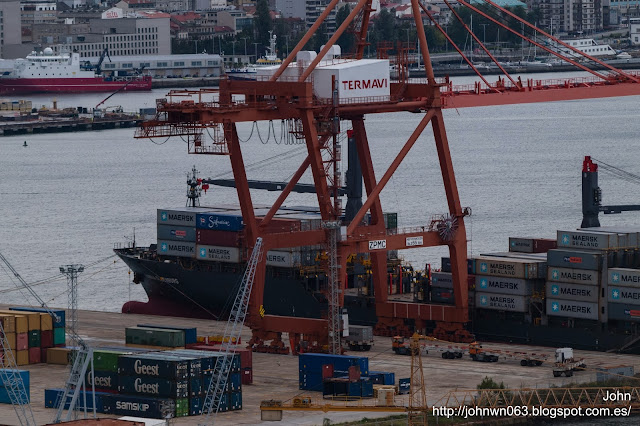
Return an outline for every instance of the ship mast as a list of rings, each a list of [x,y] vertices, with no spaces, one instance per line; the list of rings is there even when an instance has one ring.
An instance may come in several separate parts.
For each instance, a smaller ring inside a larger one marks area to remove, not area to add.
[[[198,172],[194,164],[191,175],[187,174],[188,178],[187,183],[188,187],[187,194],[187,207],[195,207],[200,206],[199,197],[200,199],[202,189],[201,188],[202,179],[198,179],[197,176]]]

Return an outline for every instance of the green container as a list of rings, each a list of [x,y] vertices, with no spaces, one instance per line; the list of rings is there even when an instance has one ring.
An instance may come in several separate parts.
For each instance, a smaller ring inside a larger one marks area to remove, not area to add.
[[[182,399],[176,399],[176,417],[184,417],[189,416],[189,400],[185,398],[180,398]]]
[[[397,217],[397,213],[384,213],[385,224],[386,229],[396,229],[397,227],[398,222]]]
[[[155,329],[143,327],[127,327],[125,331],[126,339],[126,344],[132,344],[167,347],[185,347],[185,342],[184,331],[180,330],[162,329]]]
[[[54,328],[53,331],[53,341],[54,345],[65,344],[66,342],[66,337],[65,330],[64,326],[59,328]]]
[[[28,331],[28,347],[31,348],[40,347],[41,345],[41,331],[39,330],[32,330]]]
[[[94,350],[94,371],[108,371],[118,373],[118,356],[130,353],[126,351],[100,350]]]

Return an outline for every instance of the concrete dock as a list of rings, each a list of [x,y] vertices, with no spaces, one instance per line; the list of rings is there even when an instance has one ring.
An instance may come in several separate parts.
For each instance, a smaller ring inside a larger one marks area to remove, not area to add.
[[[503,381],[508,388],[561,386],[566,384],[595,381],[595,368],[618,365],[632,365],[640,373],[640,356],[609,354],[599,352],[575,351],[577,356],[584,358],[589,370],[575,373],[573,377],[553,378],[551,364],[544,364],[539,367],[522,367],[515,361],[500,361],[496,363],[474,362],[468,358],[450,360],[442,359],[439,353],[430,353],[422,358],[429,405],[433,404],[451,390],[462,389],[474,389],[486,375],[499,382]],[[239,411],[220,413],[215,420],[218,425],[246,425],[261,424],[259,407],[260,401],[271,399],[288,401],[296,396],[305,395],[321,397],[319,392],[299,391],[298,386],[298,358],[290,355],[278,355],[253,353],[253,384],[243,386],[243,408]],[[223,334],[225,323],[207,320],[87,311],[79,311],[78,333],[93,346],[123,346],[125,341],[125,327],[143,323],[166,324],[197,327],[199,335]],[[37,364],[19,367],[30,371],[32,409],[39,425],[50,423],[55,415],[55,409],[44,409],[44,388],[62,388],[69,373],[69,367],[46,364]],[[360,356],[369,356],[370,370],[395,372],[396,379],[409,377],[411,357],[394,354],[391,349],[391,337],[376,337],[374,346],[370,352],[348,353]],[[356,420],[391,415],[386,413],[370,413],[347,412],[340,413],[304,412],[285,412],[282,422],[264,422],[273,425],[321,425],[325,417],[334,422]],[[556,349],[529,346],[485,343],[484,348],[518,351],[553,353]],[[0,424],[19,425],[11,405],[0,404]],[[172,419],[172,425],[196,425],[203,422],[202,416]],[[250,329],[244,328],[242,335],[243,343],[250,339]],[[397,401],[407,402],[407,396],[402,396]],[[115,418],[115,416],[99,415],[104,418]],[[8,305],[0,305],[0,309],[8,309]]]

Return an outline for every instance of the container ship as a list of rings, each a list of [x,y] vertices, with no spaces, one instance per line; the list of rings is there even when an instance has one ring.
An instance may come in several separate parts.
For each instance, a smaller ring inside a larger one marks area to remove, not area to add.
[[[38,53],[34,51],[24,59],[19,59],[15,61],[12,69],[4,72],[0,77],[0,94],[5,95],[40,93],[80,93],[93,92],[136,91],[151,90],[152,86],[151,76],[106,76],[96,73],[96,69],[87,69],[82,67],[79,53],[75,52],[56,55],[51,48],[47,48],[42,52]]]
[[[551,239],[514,237],[509,239],[507,251],[487,253],[468,259],[469,331],[481,340],[514,342],[551,346],[568,346],[590,350],[621,350],[640,353],[638,322],[640,318],[640,227],[602,227],[592,216],[582,228],[557,231],[557,238]],[[147,247],[116,248],[115,252],[134,273],[133,281],[143,286],[149,298],[148,302],[128,301],[122,308],[123,312],[225,319],[236,294],[249,253],[239,206],[190,207],[157,210],[157,243]],[[327,318],[327,253],[321,245],[267,251],[264,308],[269,315],[311,318]],[[455,305],[450,259],[444,257],[439,268],[428,265],[422,270],[415,269],[398,257],[397,251],[387,251],[387,277],[389,298],[406,302]],[[350,323],[374,326],[377,322],[369,254],[352,254],[347,261],[347,280],[344,303]],[[322,223],[320,215],[314,207],[282,206],[265,232],[288,232],[319,229]],[[388,234],[397,230],[397,213],[384,213],[385,224]],[[257,206],[254,213],[259,217],[267,214],[269,208]],[[190,191],[194,191],[195,170]]]

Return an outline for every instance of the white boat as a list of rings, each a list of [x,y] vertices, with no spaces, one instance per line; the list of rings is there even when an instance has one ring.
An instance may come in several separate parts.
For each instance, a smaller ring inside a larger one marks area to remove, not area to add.
[[[277,36],[270,31],[270,44],[267,50],[267,54],[256,61],[256,64],[251,64],[239,69],[231,69],[225,72],[228,78],[236,80],[255,80],[257,75],[257,68],[276,65],[280,65],[283,61],[277,57],[276,48],[276,44]]]
[[[572,39],[570,40],[561,40],[562,42],[584,53],[593,57],[608,57],[616,55],[616,51],[608,44],[599,44],[593,39]],[[582,57],[581,55],[559,44],[558,49],[566,56],[576,58]]]

